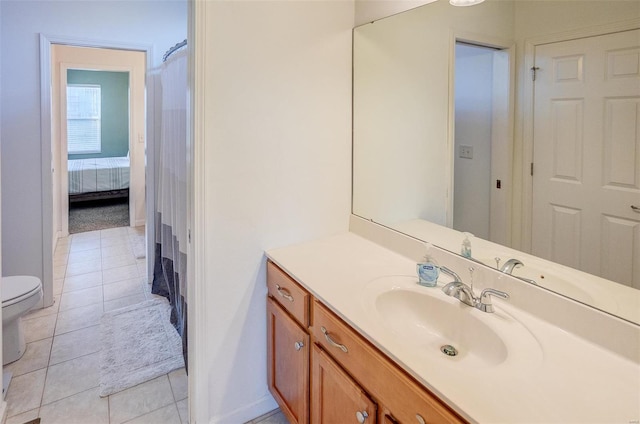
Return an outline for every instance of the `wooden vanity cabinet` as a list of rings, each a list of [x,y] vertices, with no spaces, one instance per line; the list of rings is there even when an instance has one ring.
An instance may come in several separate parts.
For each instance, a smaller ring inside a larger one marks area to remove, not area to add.
[[[309,293],[275,265],[268,261],[267,272],[268,297],[267,301],[268,321],[268,387],[291,424],[310,423],[317,424],[367,423],[400,424],[454,424],[466,422],[456,414],[318,300],[313,299]]]
[[[315,424],[333,424],[364,423],[369,424],[376,423],[376,405],[362,388],[316,344],[312,345],[312,359],[311,422]]]
[[[309,322],[309,294],[270,262],[267,269],[267,279],[269,296],[267,300],[267,335],[268,383],[270,391],[280,406],[283,412],[291,424],[307,424],[309,420],[309,405],[310,373],[309,366],[310,338],[307,330]]]
[[[377,403],[381,410],[380,421],[388,423],[449,424],[465,422],[443,404],[433,395],[417,383],[389,359],[320,302],[314,300],[313,313],[312,340],[326,350],[367,392]],[[312,405],[314,400],[312,393]]]

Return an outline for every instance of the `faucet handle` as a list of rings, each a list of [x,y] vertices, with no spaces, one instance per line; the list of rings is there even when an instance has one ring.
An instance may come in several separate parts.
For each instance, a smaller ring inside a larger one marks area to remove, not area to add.
[[[480,309],[481,311],[489,313],[493,313],[494,311],[493,305],[491,301],[491,295],[495,295],[504,299],[509,299],[509,295],[507,293],[491,288],[487,288],[482,291],[479,300],[476,304],[476,308]]]

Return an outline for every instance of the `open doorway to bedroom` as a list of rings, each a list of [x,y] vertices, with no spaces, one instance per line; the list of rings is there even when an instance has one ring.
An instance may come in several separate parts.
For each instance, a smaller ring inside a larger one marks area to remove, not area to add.
[[[130,226],[129,209],[129,183],[130,179],[129,150],[129,117],[130,113],[129,100],[129,72],[108,71],[77,69],[67,69],[66,101],[66,119],[68,174],[68,194],[69,198],[68,229],[69,234],[73,234],[119,227],[126,227]]]
[[[53,44],[51,52],[52,98],[52,129],[53,209],[54,249],[58,238],[75,233],[127,226],[143,228],[145,221],[145,84],[146,52],[138,51],[83,47]]]

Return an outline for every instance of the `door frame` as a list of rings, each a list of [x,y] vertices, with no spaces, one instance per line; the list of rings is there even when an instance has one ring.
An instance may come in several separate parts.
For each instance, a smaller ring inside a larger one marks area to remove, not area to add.
[[[522,194],[520,214],[520,225],[514,222],[513,233],[520,233],[520,246],[513,246],[525,252],[531,252],[532,247],[533,177],[531,170],[533,165],[534,111],[534,93],[535,87],[533,79],[527,73],[535,67],[535,51],[537,46],[547,44],[616,33],[640,28],[640,18],[635,18],[627,21],[584,28],[526,39],[524,43],[523,92],[523,106],[522,159],[520,164],[522,185],[520,190]]]
[[[60,159],[57,164],[60,178],[60,204],[62,212],[61,232],[59,236],[64,237],[69,235],[68,226],[69,204],[68,181],[68,146],[66,138],[67,133],[66,118],[66,98],[61,90],[68,85],[67,76],[67,71],[73,69],[110,72],[127,72],[129,76],[129,87],[134,87],[134,67],[103,65],[98,66],[81,63],[70,63],[62,61],[60,65],[60,72],[58,84],[60,89],[59,99],[52,99],[59,102],[60,138],[57,143],[60,148]],[[130,179],[133,183],[134,170],[141,164],[145,164],[137,156],[134,151],[137,141],[132,117],[136,112],[132,109],[142,107],[142,116],[145,116],[144,104],[132,106],[133,102],[131,94],[128,101],[129,137],[128,146],[131,165]],[[134,188],[136,184],[131,183],[129,193],[129,209],[130,227],[140,225],[136,219],[136,206],[141,201],[136,194]],[[56,142],[56,138],[52,136],[52,142]]]
[[[146,53],[146,69],[151,69],[153,62],[153,45],[90,40],[84,39],[54,36],[40,33],[40,43],[41,129],[42,221],[43,244],[42,248],[43,306],[47,307],[53,304],[53,254],[57,243],[58,235],[54,237],[53,212],[52,125],[52,121],[51,50],[53,44],[57,44],[78,47],[103,48],[118,50],[140,51]],[[153,149],[150,145],[154,138],[152,116],[145,112],[147,141],[145,178],[146,188],[146,219],[148,224],[146,228],[148,246],[150,245],[154,235],[152,213],[154,201],[154,165]],[[146,87],[147,104],[152,96],[149,89],[153,87]]]

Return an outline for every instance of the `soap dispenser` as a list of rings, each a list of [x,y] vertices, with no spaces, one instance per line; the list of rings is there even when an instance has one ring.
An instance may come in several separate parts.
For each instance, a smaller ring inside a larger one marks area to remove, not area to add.
[[[461,254],[463,257],[471,259],[472,257],[472,253],[471,246],[470,237],[473,237],[473,234],[466,232],[463,233],[465,237],[462,243],[461,248]]]
[[[428,287],[434,287],[437,285],[437,281],[439,274],[439,268],[436,261],[432,256],[432,252],[431,251],[432,247],[430,243],[425,243],[425,248],[426,252],[422,262],[418,263],[416,267],[420,285]]]

